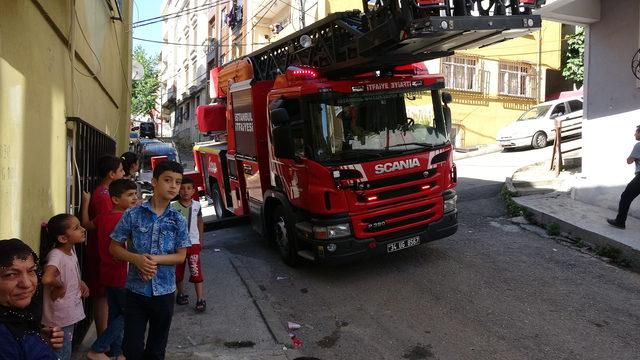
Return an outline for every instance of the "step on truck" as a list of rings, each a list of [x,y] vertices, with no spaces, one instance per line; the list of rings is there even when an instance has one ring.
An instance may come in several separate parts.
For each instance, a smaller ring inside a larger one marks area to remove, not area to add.
[[[434,0],[364,1],[364,11],[335,13],[255,52],[211,70],[211,84],[215,99],[213,104],[197,107],[198,130],[211,136],[211,140],[194,145],[194,155],[197,171],[214,205],[217,217],[248,215],[256,231],[273,241],[285,263],[293,266],[302,259],[324,262],[338,262],[380,253],[391,253],[452,235],[457,231],[456,174],[449,134],[451,128],[450,95],[443,92],[444,79],[441,75],[429,74],[422,62],[452,54],[456,50],[485,46],[529,33],[540,27],[540,17],[530,13],[539,4],[532,0],[508,1]]]

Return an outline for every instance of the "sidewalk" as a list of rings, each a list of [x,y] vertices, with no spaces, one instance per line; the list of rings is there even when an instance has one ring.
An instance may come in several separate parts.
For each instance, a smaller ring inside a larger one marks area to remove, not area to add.
[[[278,318],[265,296],[238,258],[224,249],[219,249],[209,244],[215,244],[214,232],[205,233],[205,246],[202,252],[207,308],[206,313],[196,313],[194,309],[195,297],[192,283],[185,282],[186,291],[190,296],[190,305],[175,307],[167,348],[166,359],[186,359],[249,360],[259,359],[272,360],[282,360],[293,359],[298,354],[297,350],[289,349],[291,342],[285,327]],[[83,343],[74,353],[71,359],[84,359],[90,345],[95,338],[95,333],[92,326]]]
[[[454,161],[476,156],[484,155],[490,153],[502,151],[502,147],[496,144],[487,144],[485,145],[479,145],[475,147],[469,148],[458,148],[454,149],[454,156],[453,154]]]
[[[590,247],[594,250],[596,255],[605,256],[616,262],[628,265],[635,271],[640,271],[640,220],[632,217],[628,218],[625,230],[614,228],[607,224],[606,218],[615,218],[616,213],[608,209],[584,203],[573,199],[570,192],[573,182],[580,173],[579,167],[562,171],[557,178],[555,172],[549,170],[549,162],[543,162],[522,168],[515,172],[512,177],[506,179],[505,185],[510,192],[514,194],[513,200],[532,215],[528,217],[545,228],[554,227],[564,236],[569,238],[579,247]],[[579,157],[569,158],[568,164],[579,165]]]

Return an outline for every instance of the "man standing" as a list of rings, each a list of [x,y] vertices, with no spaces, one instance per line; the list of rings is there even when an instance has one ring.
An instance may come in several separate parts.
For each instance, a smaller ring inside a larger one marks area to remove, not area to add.
[[[624,229],[627,216],[631,203],[640,193],[640,125],[636,127],[635,136],[636,142],[630,155],[627,159],[627,163],[630,164],[635,162],[635,176],[629,183],[621,195],[619,204],[617,217],[614,219],[607,219],[607,222],[612,226],[619,228]]]

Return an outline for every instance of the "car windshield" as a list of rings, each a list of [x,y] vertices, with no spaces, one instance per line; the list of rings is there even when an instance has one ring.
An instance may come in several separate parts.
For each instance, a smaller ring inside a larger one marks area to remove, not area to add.
[[[322,162],[365,161],[380,157],[397,155],[398,152],[413,152],[446,144],[448,140],[443,119],[439,92],[435,90],[410,93],[339,94],[334,93],[307,103],[308,115],[310,119],[313,157]],[[437,106],[433,106],[434,97],[438,102]]]
[[[551,105],[543,105],[541,106],[536,106],[523,113],[517,121],[523,121],[528,120],[537,119],[545,115],[549,109],[550,109]]]

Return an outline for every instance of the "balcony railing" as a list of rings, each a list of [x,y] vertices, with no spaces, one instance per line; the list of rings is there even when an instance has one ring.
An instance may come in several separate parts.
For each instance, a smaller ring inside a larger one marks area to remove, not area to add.
[[[176,93],[177,93],[175,84],[174,84],[168,88],[165,97],[164,95],[162,106],[166,108],[170,108],[171,106],[175,104],[176,98]]]
[[[217,64],[213,64],[211,63],[217,61],[218,57],[219,49],[219,45],[218,40],[214,38],[209,38],[211,39],[205,40],[205,45],[207,45],[206,49],[207,59],[207,64],[216,66]]]

